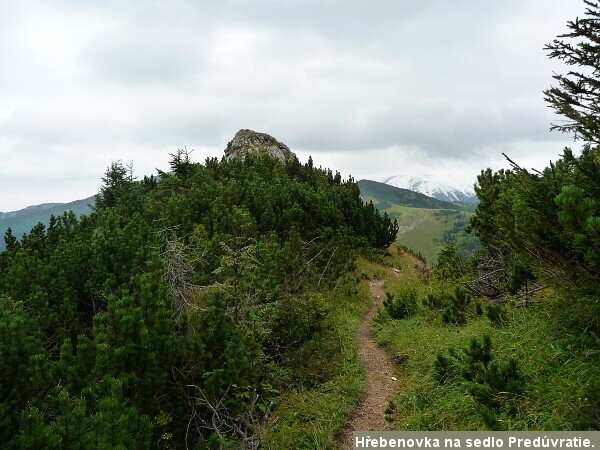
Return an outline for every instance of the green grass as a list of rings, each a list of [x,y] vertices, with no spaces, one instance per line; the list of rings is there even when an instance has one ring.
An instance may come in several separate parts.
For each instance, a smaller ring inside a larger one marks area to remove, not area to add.
[[[496,416],[498,428],[509,430],[582,430],[597,427],[594,416],[600,412],[599,389],[594,389],[593,380],[600,384],[600,342],[584,306],[547,290],[526,308],[516,304],[506,305],[506,322],[503,326],[493,325],[486,316],[475,314],[478,300],[474,299],[467,308],[468,323],[460,327],[444,324],[439,312],[431,310],[420,304],[416,314],[407,319],[392,320],[384,310],[377,316],[375,330],[377,340],[395,356],[400,393],[386,406],[386,419],[398,430],[483,430],[488,428],[482,414],[482,408],[470,393],[466,382],[458,375],[441,385],[433,376],[434,360],[438,354],[448,354],[449,346],[459,349],[468,347],[471,339],[490,334],[492,342],[492,352],[499,361],[506,362],[512,357],[517,359],[524,386],[524,392],[511,398],[510,407],[499,410]],[[414,270],[411,257],[393,245],[388,256],[382,261],[359,260],[356,278],[329,295],[331,325],[329,332],[311,341],[297,355],[296,368],[303,378],[316,378],[318,382],[304,385],[281,397],[268,425],[260,434],[262,449],[337,449],[336,434],[360,399],[364,383],[364,375],[357,359],[354,340],[355,330],[370,302],[367,280],[382,278],[386,280],[384,290],[396,294],[408,288],[416,289],[421,299],[431,292],[453,291],[452,287]],[[404,269],[400,277],[392,276],[391,267]]]
[[[473,214],[475,206],[441,201],[415,192],[368,180],[360,180],[359,184],[361,191],[361,195],[365,201],[371,200],[377,208],[386,213],[393,219],[397,219],[400,226],[397,241],[401,244],[422,255],[429,264],[436,264],[437,256],[446,243],[451,242],[456,243],[459,249],[467,253],[476,247],[477,243],[475,238],[466,234],[464,230]]]
[[[516,358],[526,390],[514,399],[515,410],[510,413],[501,410],[497,415],[499,428],[509,430],[558,430],[585,429],[595,426],[593,416],[599,412],[600,404],[593,398],[594,380],[600,380],[600,342],[594,334],[585,330],[585,318],[580,318],[579,323],[573,323],[574,318],[561,297],[553,293],[539,298],[528,308],[507,306],[508,322],[504,327],[493,326],[485,316],[476,316],[471,306],[467,325],[459,327],[444,324],[439,313],[421,307],[419,314],[407,319],[396,321],[381,313],[376,330],[377,340],[402,361],[399,380],[403,390],[394,400],[394,411],[388,415],[397,430],[477,430],[486,429],[481,407],[469,393],[467,383],[458,375],[442,386],[433,378],[433,363],[437,354],[448,354],[448,347],[467,348],[472,338],[481,338],[485,333],[491,336],[494,356],[505,363],[511,357]],[[418,286],[423,296],[432,287],[421,280]],[[385,287],[392,292],[400,288],[396,281]]]
[[[330,294],[328,300],[331,307],[330,319],[331,323],[330,330],[307,344],[295,363],[296,369],[306,379],[321,377],[319,383],[306,384],[281,397],[268,425],[261,432],[261,448],[270,449],[326,449],[337,448],[336,433],[346,422],[348,416],[360,399],[364,383],[364,375],[358,360],[354,339],[356,328],[370,303],[368,283],[364,280],[357,284],[361,276],[357,273],[354,279]],[[369,272],[374,265],[363,260],[359,264],[359,269],[367,278],[374,274]],[[322,379],[322,374],[326,373],[326,379]]]
[[[397,240],[401,244],[406,246],[414,251],[423,255],[430,264],[435,264],[439,252],[449,239],[456,239],[459,245],[463,243],[468,246],[474,240],[463,231],[462,223],[468,223],[472,213],[459,211],[410,207],[397,205],[393,205],[384,210],[391,217],[397,219],[400,229]]]

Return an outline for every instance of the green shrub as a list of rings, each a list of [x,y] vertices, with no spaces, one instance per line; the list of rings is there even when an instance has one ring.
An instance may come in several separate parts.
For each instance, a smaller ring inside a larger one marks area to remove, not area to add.
[[[464,290],[459,287],[456,287],[455,294],[451,299],[451,303],[443,310],[442,319],[444,323],[460,326],[466,324],[466,308],[472,299]]]
[[[481,304],[478,300],[475,306],[475,313],[478,317],[479,316],[483,315],[484,312]]]
[[[481,417],[488,428],[493,429],[499,429],[498,414],[505,413],[512,416],[516,416],[515,398],[524,392],[524,381],[519,370],[517,362],[513,357],[504,363],[495,358],[492,352],[492,343],[489,335],[484,335],[481,341],[475,338],[471,342],[469,347],[456,351],[450,347],[448,356],[439,353],[434,362],[433,376],[441,384],[447,384],[449,380],[461,378],[467,382],[468,392],[479,405]]]
[[[289,297],[283,300],[279,311],[280,319],[279,323],[273,332],[273,337],[280,339],[285,346],[297,345],[309,339],[315,334],[321,331],[330,313],[330,309],[322,294],[315,293],[311,293],[307,295],[298,297]]]
[[[507,319],[506,315],[506,311],[501,305],[497,304],[491,304],[486,306],[485,310],[485,314],[492,324],[496,326],[501,326],[506,324]]]
[[[417,292],[413,289],[406,289],[406,290],[396,295],[396,296],[386,291],[386,298],[384,301],[384,306],[389,315],[392,319],[399,320],[409,317],[415,313],[417,308]]]
[[[433,311],[441,311],[446,308],[451,300],[451,296],[444,292],[439,293],[428,293],[426,298],[422,302],[424,306]]]
[[[458,326],[465,325],[467,321],[466,316],[464,312],[453,307],[454,306],[448,306],[444,311],[442,315],[442,319],[444,323]]]
[[[460,373],[461,362],[457,355],[456,351],[452,348],[449,348],[449,355],[438,354],[434,362],[434,367],[433,374],[435,379],[441,384],[446,384],[450,379],[457,378]]]

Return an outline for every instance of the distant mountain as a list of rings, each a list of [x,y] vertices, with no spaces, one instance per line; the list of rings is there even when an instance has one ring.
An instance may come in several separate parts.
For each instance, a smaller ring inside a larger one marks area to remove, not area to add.
[[[457,202],[476,204],[478,201],[473,188],[473,184],[465,183],[451,176],[446,176],[442,178],[434,176],[430,174],[419,174],[417,175],[395,175],[383,179],[382,182],[396,187],[407,189],[418,192],[442,201]]]
[[[429,263],[436,264],[438,252],[449,242],[456,244],[460,252],[468,253],[478,246],[477,238],[466,234],[465,229],[475,209],[475,204],[442,201],[413,191],[370,180],[362,180],[358,182],[362,198],[366,200],[372,200],[376,207],[398,221],[399,229],[397,241],[425,257]]]
[[[11,228],[14,235],[20,239],[24,233],[28,233],[39,221],[47,225],[51,215],[60,216],[66,211],[73,211],[77,216],[90,213],[91,210],[90,205],[94,204],[94,196],[88,198],[67,203],[48,203],[37,205],[29,206],[21,210],[9,212],[0,212],[0,250],[5,249],[5,243],[3,238],[8,228]]]
[[[385,209],[390,206],[385,204],[392,204],[418,208],[441,209],[472,212],[475,208],[473,204],[443,201],[424,194],[403,188],[396,187],[389,184],[368,180],[360,180],[358,183],[363,198],[373,199],[379,209]]]
[[[5,219],[16,217],[20,215],[32,213],[39,211],[47,210],[57,206],[62,205],[59,203],[47,203],[43,204],[30,206],[18,211],[6,212],[0,212],[0,220]]]

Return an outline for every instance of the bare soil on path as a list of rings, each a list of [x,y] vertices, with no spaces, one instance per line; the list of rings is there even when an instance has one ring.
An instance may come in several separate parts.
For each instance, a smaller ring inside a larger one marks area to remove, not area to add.
[[[346,426],[341,430],[338,442],[343,449],[352,449],[352,431],[364,431],[387,430],[391,429],[389,423],[385,421],[384,412],[388,402],[398,392],[399,388],[396,381],[391,378],[395,376],[396,368],[392,357],[383,349],[377,345],[372,334],[373,322],[378,310],[382,307],[385,296],[383,288],[384,280],[371,280],[370,285],[370,292],[372,299],[372,305],[361,321],[356,333],[358,355],[365,372],[366,383],[362,399],[351,416]]]

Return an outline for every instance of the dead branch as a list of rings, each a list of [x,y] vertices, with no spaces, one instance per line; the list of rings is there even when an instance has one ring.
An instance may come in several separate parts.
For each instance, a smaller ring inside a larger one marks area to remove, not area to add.
[[[272,402],[267,406],[265,412],[261,413],[258,407],[258,401],[260,397],[256,391],[253,392],[243,414],[239,415],[233,415],[226,405],[230,391],[230,387],[228,387],[220,398],[210,399],[204,391],[199,387],[195,385],[187,385],[195,391],[196,395],[190,398],[194,403],[193,415],[188,422],[188,429],[192,422],[197,423],[198,431],[205,429],[217,434],[222,439],[228,435],[234,435],[240,439],[241,448],[252,450],[257,449],[260,443],[255,433],[258,427],[264,424],[268,418],[273,406]],[[196,406],[204,407],[208,412],[208,417],[203,417],[197,414]]]
[[[339,247],[336,247],[330,256],[330,257],[325,267],[320,276],[317,286],[320,286],[322,280],[333,258]]]
[[[510,263],[506,259],[503,252],[498,248],[490,247],[485,255],[479,256],[476,262],[473,280],[465,281],[461,283],[466,292],[474,296],[493,298],[498,298],[504,295],[504,289],[510,277]]]
[[[163,276],[169,294],[173,300],[172,304],[173,316],[176,322],[179,322],[182,316],[189,313],[193,310],[198,310],[198,306],[191,301],[197,297],[199,293],[212,289],[222,288],[230,286],[224,284],[216,283],[204,286],[194,284],[192,281],[195,273],[193,263],[205,264],[201,255],[191,260],[188,255],[194,252],[192,246],[184,244],[182,238],[175,237],[175,231],[177,227],[164,228],[160,231],[162,246],[160,250],[160,255],[163,262],[164,270]]]

